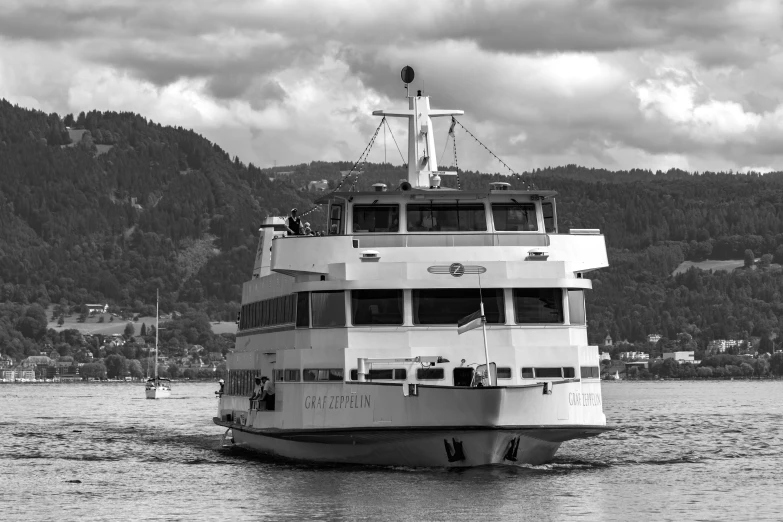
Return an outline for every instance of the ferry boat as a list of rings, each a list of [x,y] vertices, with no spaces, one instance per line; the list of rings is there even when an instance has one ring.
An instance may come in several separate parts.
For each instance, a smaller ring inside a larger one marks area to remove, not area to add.
[[[537,465],[551,460],[563,441],[596,436],[608,430],[602,404],[598,347],[588,345],[584,293],[592,287],[585,274],[608,265],[604,236],[590,228],[558,233],[555,192],[546,190],[511,190],[508,183],[493,183],[484,190],[457,190],[440,187],[441,176],[454,174],[438,170],[431,119],[462,114],[460,110],[431,110],[429,98],[419,93],[408,97],[408,109],[374,111],[375,116],[408,118],[408,178],[391,191],[379,184],[370,191],[337,190],[316,202],[328,206],[326,236],[290,236],[283,218],[267,218],[262,226],[252,278],[244,284],[236,347],[227,357],[228,377],[214,420],[238,446],[266,454],[312,462],[425,467],[465,467],[494,464]],[[266,401],[251,400],[256,377],[267,376],[274,384],[274,409],[266,409]]]

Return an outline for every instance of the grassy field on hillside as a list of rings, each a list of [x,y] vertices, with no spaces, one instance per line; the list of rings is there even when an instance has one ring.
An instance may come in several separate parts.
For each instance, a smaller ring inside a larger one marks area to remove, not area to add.
[[[83,323],[78,322],[78,315],[74,315],[70,317],[64,317],[65,321],[63,325],[59,326],[56,321],[49,321],[48,327],[56,330],[71,329],[77,330],[83,334],[100,334],[105,335],[118,334],[122,334],[128,321],[123,320],[115,317],[113,322],[109,322],[110,314],[103,314],[104,318],[104,323],[98,323],[100,315],[90,317]],[[212,322],[211,324],[213,333],[217,334],[228,333],[236,333],[237,328],[235,322]],[[136,336],[140,334],[142,324],[146,324],[149,327],[155,324],[155,318],[151,316],[140,317],[137,322],[129,321],[134,324]],[[51,318],[51,310],[48,310],[48,317]]]
[[[674,271],[672,275],[686,272],[689,268],[694,267],[704,270],[718,270],[731,271],[737,268],[744,266],[744,260],[706,260],[699,262],[685,261],[678,266]]]

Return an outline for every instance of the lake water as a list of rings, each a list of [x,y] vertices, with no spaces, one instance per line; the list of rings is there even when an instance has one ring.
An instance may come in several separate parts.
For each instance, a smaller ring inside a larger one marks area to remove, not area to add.
[[[565,520],[781,520],[783,516],[783,382],[700,382],[610,383],[603,385],[604,407],[609,422],[620,430],[592,439],[565,443],[552,464],[530,468],[487,467],[464,470],[443,470],[318,466],[278,462],[219,447],[223,430],[210,422],[217,405],[214,384],[175,383],[172,399],[145,401],[143,386],[126,384],[0,385],[0,516],[3,520],[148,519],[175,520],[530,520],[534,521]]]

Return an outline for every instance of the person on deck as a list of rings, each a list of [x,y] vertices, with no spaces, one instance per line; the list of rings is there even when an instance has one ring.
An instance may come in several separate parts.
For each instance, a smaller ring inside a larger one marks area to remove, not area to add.
[[[263,394],[263,389],[262,378],[256,376],[255,381],[256,385],[250,398],[250,409],[253,409],[253,401],[260,400]]]
[[[301,222],[300,218],[297,215],[298,210],[294,207],[291,211],[291,215],[287,218],[286,223],[286,227],[289,235],[300,235],[302,231]]]
[[[274,387],[272,383],[266,376],[262,376],[261,379],[263,383],[263,392],[261,398],[266,404],[266,410],[271,411],[275,411],[275,405],[274,398],[275,392]]]

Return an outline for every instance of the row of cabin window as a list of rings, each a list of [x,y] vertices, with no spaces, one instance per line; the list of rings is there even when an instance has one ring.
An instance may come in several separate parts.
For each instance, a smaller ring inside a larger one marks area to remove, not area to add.
[[[493,324],[505,324],[504,289],[490,288],[482,290],[480,295],[479,289],[412,289],[413,323],[417,325],[442,325],[455,324],[464,317],[478,310],[483,299],[487,322]],[[518,288],[511,291],[516,324],[565,324],[564,297],[567,297],[569,325],[586,325],[583,289],[565,290],[558,288]],[[350,290],[351,324],[355,326],[380,325],[403,325],[403,291],[391,289]],[[296,327],[335,327],[346,326],[344,291],[323,291],[319,292],[300,292],[297,296]]]
[[[296,315],[296,295],[290,294],[243,305],[241,308],[239,330],[294,323]]]
[[[411,203],[406,205],[407,232],[430,232],[435,231],[448,232],[452,231],[469,232],[487,231],[487,218],[484,203]],[[380,205],[356,205],[352,206],[353,218],[353,233],[367,233],[399,232],[399,204],[382,204]],[[491,208],[494,231],[522,231],[533,232],[539,230],[534,203],[492,203]],[[546,233],[555,233],[556,229],[553,204],[545,201],[542,205],[544,226]]]
[[[343,381],[343,369],[306,369],[302,370],[296,369],[275,370],[275,382],[304,382],[327,381]],[[522,379],[533,378],[575,378],[575,369],[571,367],[522,367],[521,374]],[[402,368],[369,369],[368,380],[407,380],[407,370]],[[416,380],[443,380],[445,376],[445,369],[438,367],[416,368]],[[580,368],[582,378],[600,378],[600,372],[599,367],[584,366]],[[512,369],[509,367],[497,367],[497,379],[512,379]],[[350,381],[358,381],[358,369],[351,369],[350,374]]]

